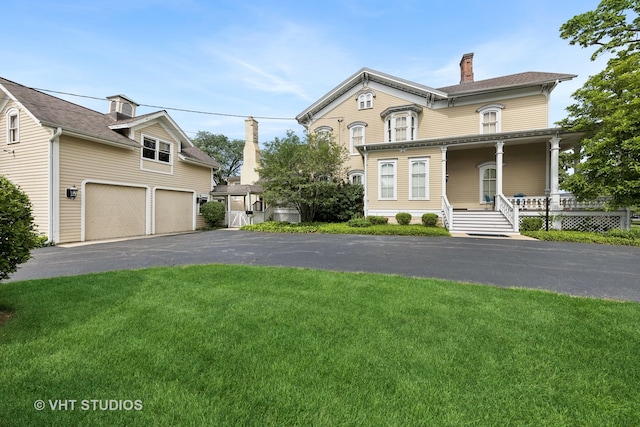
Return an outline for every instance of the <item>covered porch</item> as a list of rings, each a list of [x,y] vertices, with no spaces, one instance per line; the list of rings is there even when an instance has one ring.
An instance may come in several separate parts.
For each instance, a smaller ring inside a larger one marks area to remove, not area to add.
[[[451,231],[467,231],[493,233],[519,232],[521,219],[527,216],[537,216],[549,209],[553,221],[552,228],[575,228],[577,223],[593,222],[597,216],[598,228],[625,228],[629,226],[626,211],[606,212],[604,208],[607,199],[600,199],[586,203],[579,203],[572,194],[561,193],[559,186],[559,152],[578,146],[583,134],[565,132],[561,129],[544,129],[535,131],[476,136],[461,140],[447,141],[441,146],[442,176],[442,215],[444,225]]]
[[[213,199],[224,203],[225,207],[225,226],[229,228],[238,228],[247,225],[261,223],[269,218],[270,213],[262,198],[262,187],[255,185],[238,185],[217,185],[210,193]]]

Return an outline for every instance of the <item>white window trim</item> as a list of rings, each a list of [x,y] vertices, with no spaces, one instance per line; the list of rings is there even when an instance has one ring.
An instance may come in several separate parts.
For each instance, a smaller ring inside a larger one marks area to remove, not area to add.
[[[430,157],[423,157],[419,158],[409,158],[409,175],[408,179],[409,183],[409,200],[430,200],[429,182],[430,182],[429,176],[430,176]],[[420,162],[425,162],[425,197],[418,197],[413,195],[413,184],[412,186],[413,169],[413,165]]]
[[[418,140],[418,115],[412,111],[401,111],[387,115],[384,119],[385,131],[385,142],[400,142]],[[397,140],[396,131],[397,131],[396,120],[403,117],[407,117],[407,122],[406,131],[408,138],[403,140]]]
[[[6,114],[6,138],[7,144],[15,144],[20,142],[20,117],[19,110],[15,108],[10,108]],[[12,117],[16,117],[16,134],[17,136],[15,140],[11,140],[11,130],[10,125]]]
[[[348,174],[349,182],[352,184],[354,184],[354,177],[360,177],[361,179],[361,185],[364,185],[364,171],[360,170],[351,170],[353,171],[349,171]]]
[[[350,142],[349,151],[351,155],[357,155],[358,153],[355,147],[353,137],[354,129],[358,128],[362,128],[362,142],[360,145],[366,144],[366,131],[367,123],[363,122],[353,122],[346,127],[350,130]]]
[[[383,160],[378,160],[378,200],[397,200],[397,178],[398,174],[397,165],[397,159],[387,159]],[[393,178],[393,195],[390,197],[382,197],[382,166],[386,164],[392,164],[394,173]]]
[[[373,99],[376,95],[371,91],[369,90],[364,92],[360,92],[356,97],[357,104],[358,110],[371,109],[373,108]],[[368,101],[369,105],[366,105]],[[362,106],[361,104],[362,101]]]
[[[141,159],[144,161],[149,161],[161,164],[173,166],[174,144],[168,141],[163,140],[159,138],[143,134],[141,144],[142,144],[141,155]],[[144,143],[145,139],[154,140],[156,143],[156,147],[154,150],[154,159],[149,158],[144,156],[144,150],[145,148]],[[169,145],[169,162],[159,160],[160,146],[161,143]]]
[[[496,113],[496,133],[502,132],[502,122],[501,113],[505,106],[501,104],[493,104],[489,105],[486,105],[477,109],[476,112],[479,113],[479,134],[484,134],[484,114],[493,112]]]
[[[314,132],[315,134],[326,133],[330,135],[333,133],[333,128],[329,127],[331,126],[323,125],[325,126],[320,126],[315,129]]]
[[[497,169],[495,160],[490,162],[486,162],[478,165],[479,173],[479,201],[481,205],[487,204],[491,204],[492,202],[487,203],[484,199],[483,195],[484,191],[483,184],[484,179],[483,175],[485,170],[490,169],[496,169],[497,174]],[[496,179],[497,182],[497,176]]]

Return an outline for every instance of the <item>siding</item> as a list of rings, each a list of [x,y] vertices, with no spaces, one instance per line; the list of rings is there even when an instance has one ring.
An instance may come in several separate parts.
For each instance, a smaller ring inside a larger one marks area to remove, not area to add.
[[[504,144],[503,167],[503,193],[508,197],[521,193],[531,196],[536,195],[543,195],[546,184],[546,143],[541,142],[536,144],[516,145]],[[487,162],[495,162],[495,146],[462,150],[449,150],[447,154],[447,171],[449,178],[447,185],[447,195],[450,202],[455,208],[480,208],[480,179],[478,166]]]
[[[141,170],[141,154],[139,149],[131,150],[86,141],[63,135],[60,142],[60,242],[80,241],[81,237],[81,222],[82,190],[74,201],[65,198],[64,190],[73,184],[80,188],[83,181],[93,180],[127,184],[146,185],[152,190],[156,187],[193,191],[208,194],[211,189],[211,169],[187,163],[178,158],[179,144],[159,125],[152,125],[135,132],[137,142],[141,140],[141,133],[173,143],[172,157],[173,165],[173,175]],[[202,216],[197,215],[196,227],[205,226]],[[149,219],[154,208],[154,201],[151,195]]]
[[[0,144],[2,149],[14,150],[14,153],[0,151],[0,173],[17,185],[28,195],[32,205],[32,211],[37,229],[40,234],[48,236],[50,231],[49,224],[49,195],[48,191],[49,175],[49,139],[51,135],[49,130],[42,127],[23,111],[19,110],[19,143],[7,144],[7,123],[6,114],[9,109],[19,107],[11,100],[0,112]]]
[[[423,213],[435,211],[439,212],[442,205],[442,170],[441,151],[439,147],[421,149],[407,149],[404,153],[398,150],[378,151],[371,152],[368,157],[367,185],[368,191],[368,208],[371,214],[386,212],[388,216],[393,216],[398,212],[412,212],[416,217]],[[429,158],[428,182],[429,188],[429,200],[409,200],[410,191],[409,187],[410,179],[409,163],[412,158]],[[397,161],[397,171],[396,175],[397,187],[396,192],[397,200],[379,200],[379,160],[387,160],[392,159]]]

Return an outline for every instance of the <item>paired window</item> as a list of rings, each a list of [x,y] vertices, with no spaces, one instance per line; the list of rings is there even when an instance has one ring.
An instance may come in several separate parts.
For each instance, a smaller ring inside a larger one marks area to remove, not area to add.
[[[409,163],[410,175],[410,191],[409,200],[425,200],[429,198],[428,185],[428,172],[429,158],[417,158],[415,159],[410,159]]]
[[[168,164],[172,163],[171,162],[171,144],[151,137],[143,136],[143,143],[142,158]]]
[[[7,130],[7,143],[12,144],[10,143],[15,143],[19,142],[19,113],[17,109],[13,108],[8,111],[6,116]]]
[[[397,176],[397,160],[379,160],[379,200],[396,200]]]
[[[493,104],[491,105],[483,106],[476,111],[479,113],[480,119],[480,134],[488,134],[497,133],[501,132],[501,112],[505,105],[497,104]]]
[[[357,98],[358,108],[360,110],[365,109],[369,109],[373,108],[373,98],[374,96],[372,92],[366,92],[359,94]]]
[[[320,135],[322,134],[327,137],[330,137],[333,131],[333,129],[329,126],[320,126],[314,130],[314,133]]]
[[[350,154],[356,154],[355,146],[359,145],[363,145],[365,142],[365,128],[367,124],[363,122],[355,122],[348,125],[350,132]]]

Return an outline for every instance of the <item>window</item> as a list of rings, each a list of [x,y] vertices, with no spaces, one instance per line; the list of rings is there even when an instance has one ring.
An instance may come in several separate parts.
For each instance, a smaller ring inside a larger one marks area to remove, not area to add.
[[[332,135],[333,131],[333,129],[329,126],[324,125],[326,126],[321,126],[315,129],[314,132],[318,137],[323,138],[330,139]]]
[[[491,162],[486,164],[481,165],[479,169],[480,175],[480,204],[489,204],[493,203],[494,196],[496,195],[496,180],[497,178],[495,162]]]
[[[7,112],[7,143],[12,144],[10,143],[15,143],[19,142],[19,114],[17,109],[13,108]]]
[[[418,121],[417,112],[422,111],[412,107],[404,107],[404,110],[396,112],[390,112],[390,108],[382,114],[385,121],[385,142],[389,142],[412,141],[417,139],[417,127]]]
[[[357,99],[358,105],[358,109],[368,109],[373,108],[373,98],[374,96],[372,92],[366,92],[358,95]]]
[[[350,154],[356,154],[357,152],[355,146],[359,145],[363,145],[365,142],[365,128],[367,124],[363,122],[354,122],[347,126],[350,131]]]
[[[381,160],[379,163],[379,200],[396,200],[396,186],[397,188],[396,170],[397,160]]]
[[[484,106],[477,110],[480,116],[480,128],[479,132],[482,134],[488,134],[497,133],[501,132],[501,112],[505,105],[497,104],[490,105]]]
[[[166,142],[161,141],[150,137],[144,136],[143,139],[143,144],[142,157],[146,159],[152,160],[165,163],[171,163],[171,144]]]
[[[349,182],[352,184],[363,184],[364,182],[363,177],[364,179],[364,175],[362,170],[353,170],[348,173],[349,178]]]
[[[410,193],[409,198],[412,200],[426,200],[429,198],[428,183],[429,158],[420,158],[418,159],[410,159],[410,184],[409,182]]]

